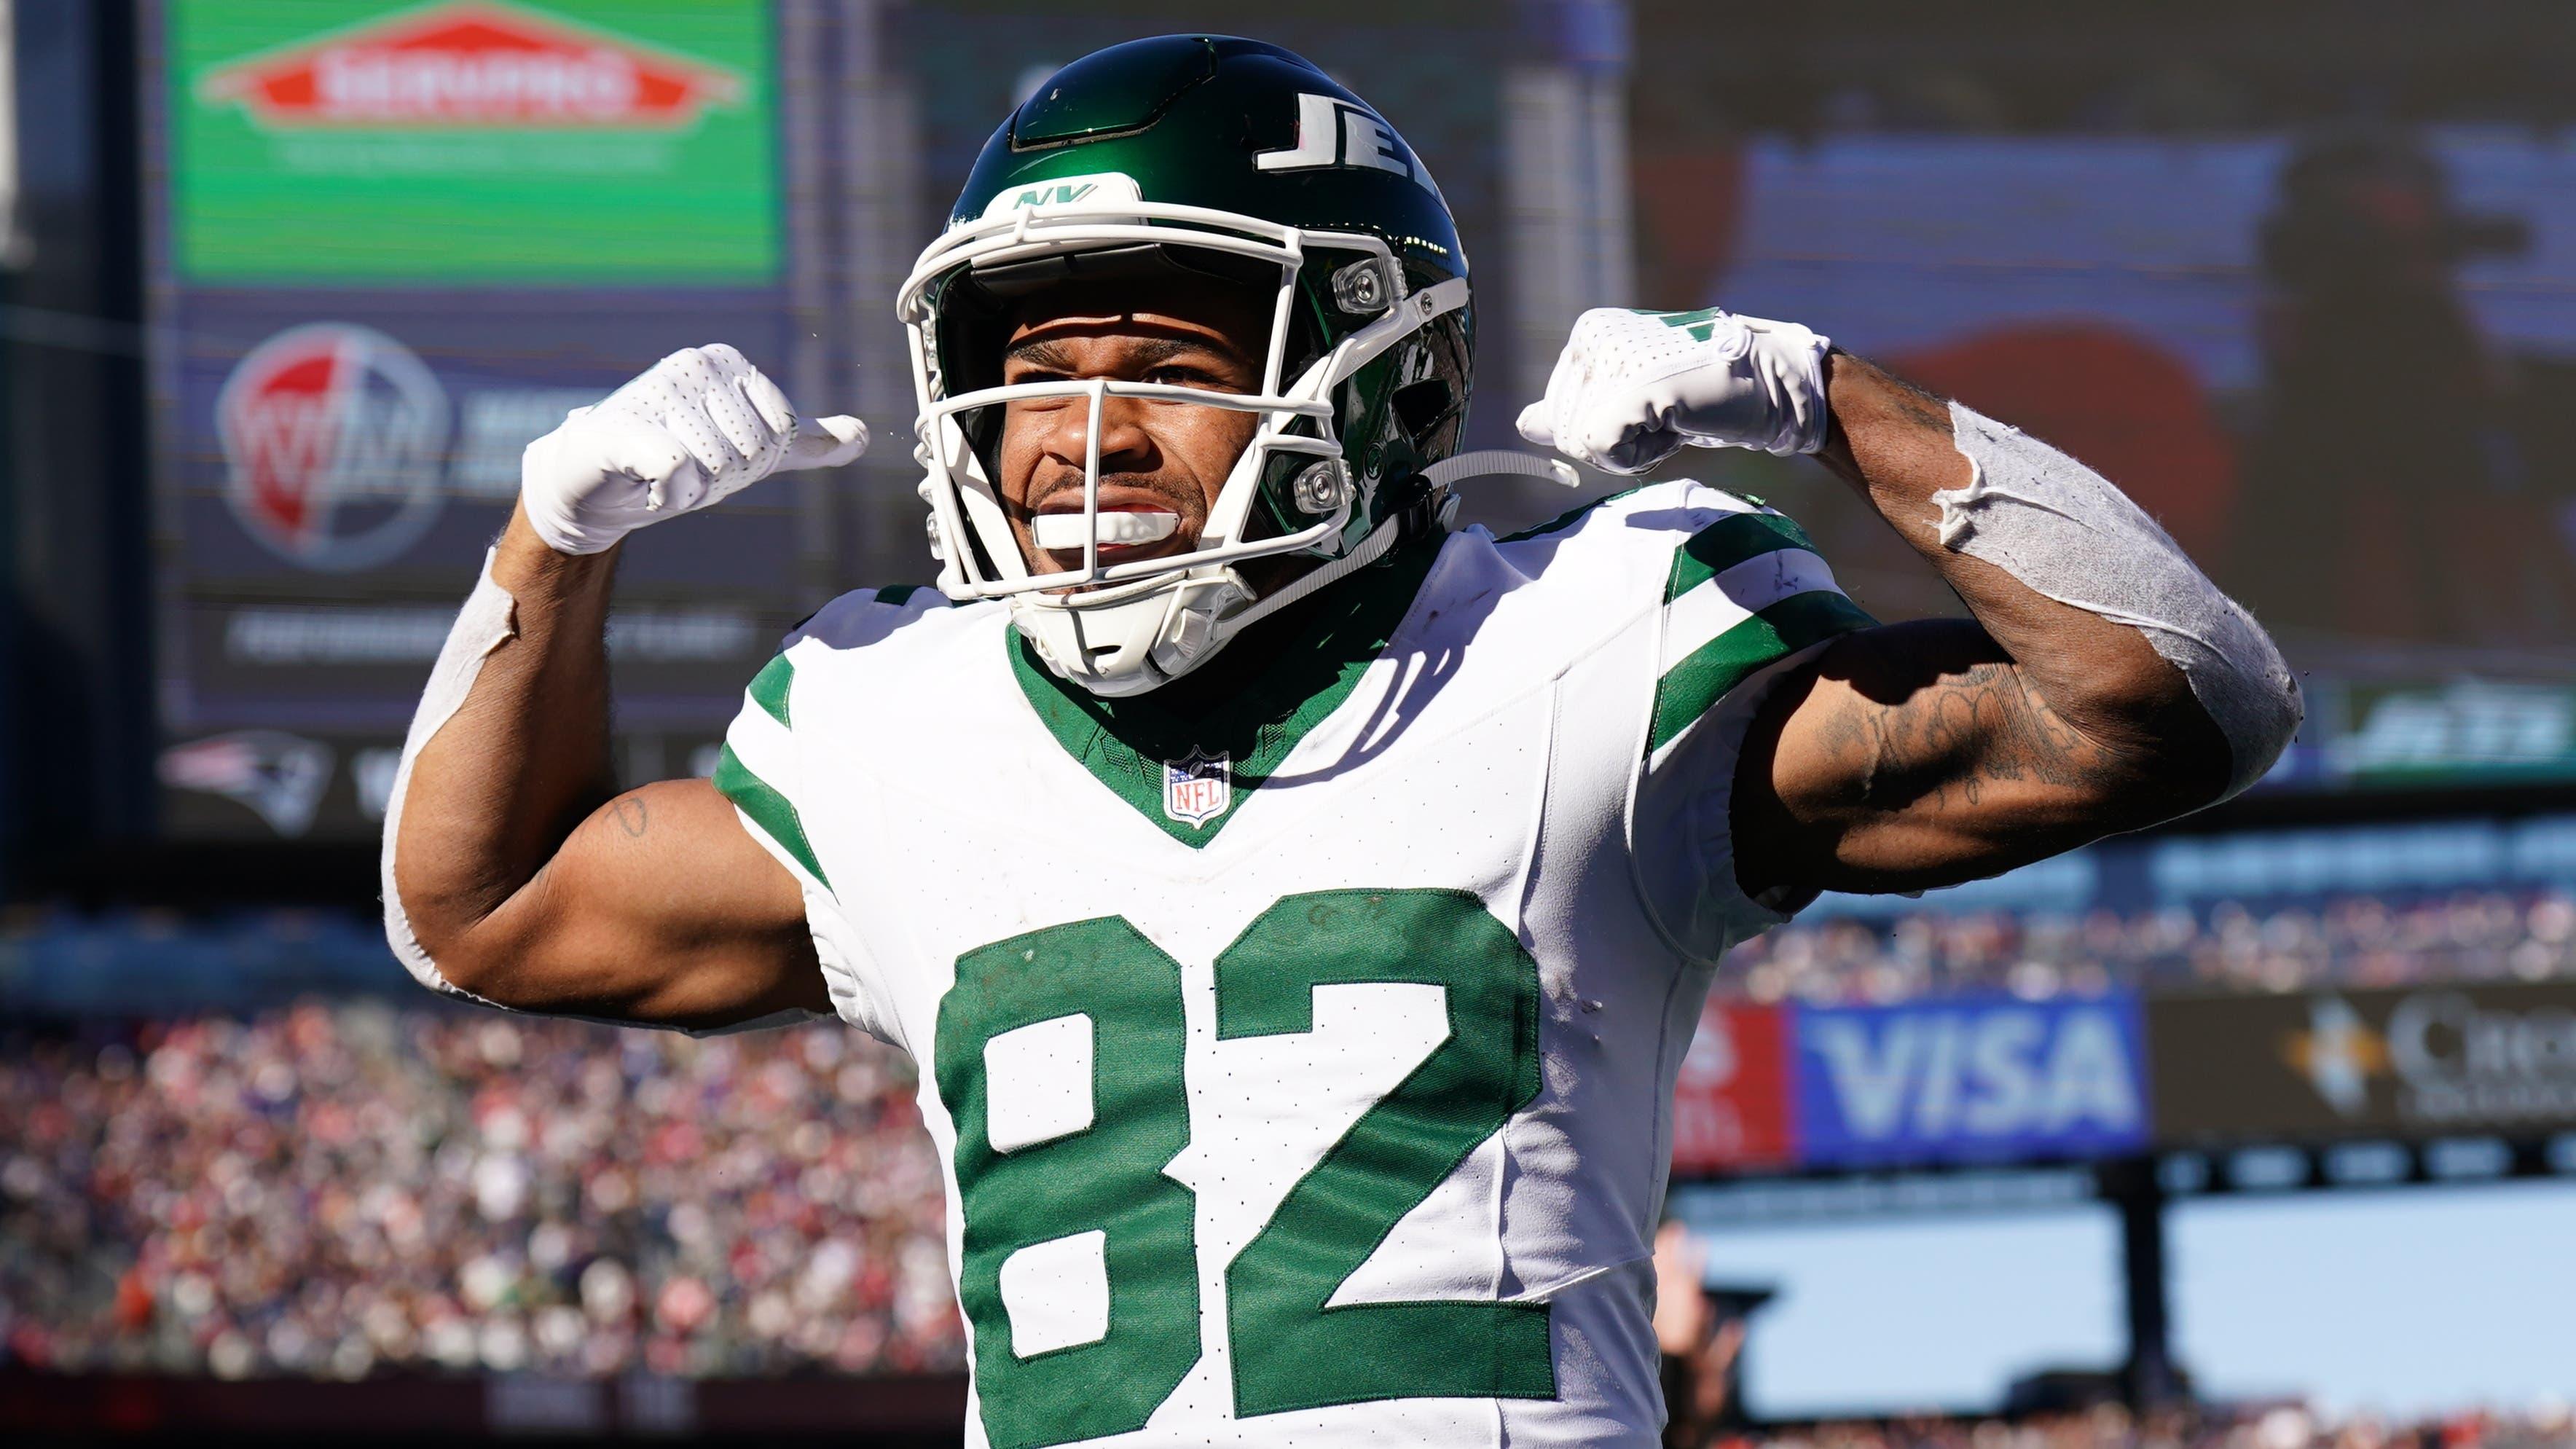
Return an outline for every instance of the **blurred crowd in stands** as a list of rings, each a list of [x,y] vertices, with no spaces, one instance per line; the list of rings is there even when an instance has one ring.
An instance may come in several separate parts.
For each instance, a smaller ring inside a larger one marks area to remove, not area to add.
[[[709,1039],[515,1018],[427,1001],[399,1006],[363,1001],[150,1023],[106,1039],[55,1035],[0,1043],[0,1364],[66,1369],[359,1378],[381,1369],[718,1375],[954,1369],[962,1364],[960,1330],[944,1268],[940,1175],[900,1057],[838,1024]]]
[[[1720,985],[1760,1000],[1893,1000],[1928,994],[1999,989],[2033,997],[2122,986],[2148,992],[2287,991],[2323,985],[2357,988],[2410,985],[2434,979],[2535,980],[2576,975],[2576,892],[2544,890],[2470,892],[2403,903],[2365,896],[2263,909],[2228,902],[2197,912],[2180,907],[2126,915],[1924,911],[1885,917],[1806,917],[1738,947]]]
[[[2576,976],[2576,886],[2534,885],[2449,893],[2318,896],[2272,904],[2220,903],[2152,909],[1980,909],[1958,901],[1830,900],[1735,951],[1718,989],[1762,1000],[1889,1000],[1945,992],[2003,990],[2033,997],[2119,986],[2145,991],[2289,991],[2319,986],[2399,986],[2437,979],[2532,980]],[[413,990],[385,953],[378,923],[350,914],[309,910],[252,911],[199,919],[164,912],[78,913],[40,909],[0,917],[0,1012],[75,1017],[124,1014],[138,998],[245,1011],[310,995]]]
[[[362,995],[138,1021],[89,1012],[0,1033],[0,1365],[354,1378],[389,1369],[715,1375],[955,1370],[964,1358],[944,1262],[940,1174],[913,1100],[911,1069],[895,1053],[835,1023],[707,1040],[498,1015],[408,995]],[[2576,975],[2576,895],[2547,888],[2394,904],[2358,898],[2307,907],[2052,916],[1917,911],[1877,920],[1819,913],[1741,948],[1722,988],[1759,998],[1876,999],[1991,988],[2034,996],[2120,984],[2160,990],[2396,985],[2441,976],[2511,980]],[[1947,1426],[1912,1438],[1888,1429],[1820,1430],[1801,1445],[1949,1444]],[[2090,1431],[2071,1421],[2042,1438],[1974,1436],[1975,1445],[2056,1444]],[[2255,1444],[2234,1424],[2152,1442]]]

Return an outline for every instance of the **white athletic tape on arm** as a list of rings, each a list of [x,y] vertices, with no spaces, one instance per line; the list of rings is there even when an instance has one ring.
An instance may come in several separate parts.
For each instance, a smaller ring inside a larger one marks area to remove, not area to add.
[[[2211,582],[2152,519],[2100,474],[2037,439],[1952,402],[1955,444],[1974,470],[1966,487],[1934,493],[1942,546],[1994,565],[2045,597],[2139,629],[2160,655],[2183,672],[2196,698],[2225,735],[2233,755],[2227,797],[2263,776],[2290,741],[2304,716],[2299,686],[2267,632]]]
[[[387,803],[380,866],[386,937],[395,956],[422,986],[502,1011],[514,1009],[462,988],[447,979],[419,942],[401,902],[396,882],[396,854],[402,811],[416,759],[425,746],[465,702],[487,656],[516,635],[515,598],[491,578],[492,555],[488,550],[483,569],[442,648],[409,729]],[[795,1024],[820,1018],[821,1014],[791,1007],[751,1020],[710,1028],[668,1027],[693,1037],[706,1037]],[[620,1026],[663,1026],[659,1023],[553,1013]]]
[[[381,880],[386,936],[395,955],[422,986],[497,1007],[447,980],[418,941],[401,902],[396,882],[396,851],[402,811],[417,756],[464,702],[488,654],[515,635],[515,598],[491,578],[492,554],[487,551],[484,567],[441,650],[409,730],[387,802],[381,856]]]

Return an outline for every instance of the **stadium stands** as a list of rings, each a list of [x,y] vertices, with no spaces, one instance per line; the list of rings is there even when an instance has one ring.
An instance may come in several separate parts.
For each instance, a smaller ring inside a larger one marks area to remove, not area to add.
[[[2117,986],[2147,992],[2230,990],[2285,992],[2321,986],[2387,987],[2437,980],[2541,980],[2576,974],[2576,894],[2560,887],[2518,891],[2482,890],[2407,899],[2354,895],[2266,907],[2227,902],[2196,908],[2179,905],[2131,912],[1917,910],[1891,916],[1803,918],[1739,948],[1719,987],[1754,999],[1887,1000],[1976,990],[2004,990],[2033,998]]]
[[[355,1378],[383,1368],[711,1374],[954,1369],[963,1361],[944,1271],[937,1167],[912,1105],[910,1067],[888,1049],[834,1024],[708,1040],[497,1015],[426,1000],[405,988],[390,999],[365,994],[135,1021],[91,1009],[16,1031],[0,1054],[0,1119],[25,1124],[0,1157],[0,1363],[71,1368]],[[2576,894],[2539,890],[2461,893],[2394,905],[2362,896],[2259,909],[2234,904],[2117,914],[1939,910],[1798,921],[1740,949],[1720,990],[1762,1000],[1871,1001],[1999,988],[2032,998],[2117,984],[2158,991],[2393,985],[2438,978],[2531,979],[2576,975]],[[32,962],[113,970],[118,940],[137,941],[133,956],[211,970],[261,954],[256,918],[194,933],[167,923],[49,918],[0,945],[0,979],[25,1007]],[[297,918],[279,953],[306,984],[341,927]],[[375,957],[371,979],[391,988],[393,968]]]
[[[1929,994],[2002,990],[2034,998],[2117,986],[2147,992],[2402,986],[2433,980],[2542,980],[2576,975],[2576,887],[2552,883],[2480,889],[2326,893],[2113,906],[2068,902],[1985,902],[1966,890],[1916,904],[1880,897],[1869,911],[1836,910],[1834,898],[1736,952],[1718,990],[1756,1000],[1885,1001]],[[120,912],[90,916],[56,909],[0,923],[0,1012],[80,1018],[129,1014],[135,1001],[162,1000],[240,1011],[279,1005],[312,994],[389,993],[406,1002],[415,990],[386,954],[375,922],[334,912],[270,910],[182,920],[164,913]]]
[[[0,1364],[59,1370],[359,1378],[381,1369],[745,1375],[824,1367],[845,1372],[942,1370],[961,1364],[958,1322],[944,1273],[938,1172],[899,1057],[837,1026],[707,1040],[504,1017],[426,1002],[396,1008],[362,1001],[156,1021],[103,1038],[19,1040],[0,1053],[0,1119],[20,1124],[0,1151]]]

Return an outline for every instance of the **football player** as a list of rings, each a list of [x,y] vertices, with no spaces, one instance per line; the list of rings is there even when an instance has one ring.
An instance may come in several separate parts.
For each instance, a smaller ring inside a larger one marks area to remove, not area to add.
[[[1102,50],[1047,79],[997,130],[897,303],[912,342],[936,587],[861,589],[826,605],[754,677],[713,778],[613,789],[602,634],[618,540],[787,468],[846,462],[865,442],[851,418],[805,419],[732,348],[683,350],[529,447],[521,500],[431,679],[393,791],[384,868],[389,938],[425,984],[503,1007],[707,1031],[829,1013],[910,1053],[949,1186],[948,1248],[972,1347],[970,1441],[1019,1449],[1066,1444],[1653,1444],[1661,1417],[1652,1264],[1675,1074],[1722,956],[1825,890],[1899,891],[1978,877],[2208,804],[2264,773],[2299,720],[2298,691],[2266,637],[2107,482],[2047,446],[1897,381],[1804,328],[1709,311],[1587,313],[1522,433],[1599,468],[1639,472],[1687,444],[1811,454],[1858,489],[1963,598],[1974,618],[1874,627],[1786,516],[1690,481],[1653,482],[1508,539],[1448,526],[1462,475],[1531,464],[1454,456],[1472,382],[1469,263],[1432,175],[1387,120],[1311,64],[1266,43],[1188,35]]]

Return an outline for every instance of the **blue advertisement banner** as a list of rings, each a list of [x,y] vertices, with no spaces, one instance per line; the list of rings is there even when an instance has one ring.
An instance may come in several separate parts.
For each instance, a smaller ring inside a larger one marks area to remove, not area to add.
[[[1792,1012],[1792,1071],[1798,1157],[1807,1166],[1844,1167],[2109,1155],[2141,1149],[2149,1134],[2143,1027],[2138,1001],[2126,992],[2036,1002],[2007,997],[1949,998],[1889,1006],[1802,1006]]]

